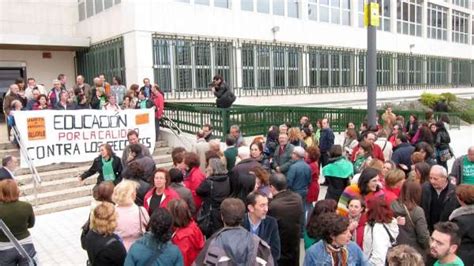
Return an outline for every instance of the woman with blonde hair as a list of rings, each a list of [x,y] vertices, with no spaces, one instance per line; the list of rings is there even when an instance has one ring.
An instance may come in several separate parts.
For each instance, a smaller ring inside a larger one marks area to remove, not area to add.
[[[149,219],[149,215],[144,207],[140,207],[135,204],[135,200],[137,195],[136,191],[139,185],[137,182],[129,180],[124,180],[115,187],[112,197],[113,201],[116,203],[116,212],[118,216],[117,221],[117,228],[115,229],[115,233],[122,238],[125,247],[127,251],[134,242],[145,233]]]
[[[123,265],[126,257],[126,250],[119,237],[114,232],[117,226],[117,216],[113,203],[103,202],[95,208],[91,217],[91,229],[81,240],[83,247],[88,252],[88,260],[90,265]]]
[[[387,262],[389,266],[413,266],[411,265],[424,266],[425,264],[423,258],[416,250],[408,245],[403,244],[395,247],[391,249],[388,253]]]
[[[306,144],[301,133],[300,129],[296,127],[293,127],[288,129],[288,133],[289,143],[290,143],[296,147],[296,146],[300,146],[304,148],[306,148]]]

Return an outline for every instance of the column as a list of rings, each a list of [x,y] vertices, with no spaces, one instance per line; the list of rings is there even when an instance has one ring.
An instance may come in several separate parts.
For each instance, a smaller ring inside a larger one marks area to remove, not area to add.
[[[140,83],[145,77],[150,79],[152,84],[156,82],[154,79],[153,62],[153,55],[152,36],[150,32],[137,31],[133,31],[123,35],[124,39],[124,53],[126,73],[126,79],[129,84],[136,82]]]

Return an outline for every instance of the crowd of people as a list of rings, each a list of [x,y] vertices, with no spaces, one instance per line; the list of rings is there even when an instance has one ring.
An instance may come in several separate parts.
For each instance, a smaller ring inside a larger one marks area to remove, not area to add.
[[[104,74],[100,74],[94,78],[92,86],[87,83],[82,75],[77,76],[74,86],[66,88],[67,78],[65,74],[59,74],[57,78],[52,81],[52,87],[49,89],[43,85],[37,84],[36,80],[32,77],[28,78],[26,82],[21,78],[16,79],[14,83],[10,85],[3,102],[3,111],[7,120],[8,128],[9,126],[8,135],[10,139],[10,129],[14,124],[14,119],[11,111],[15,111],[26,110],[30,111],[39,110],[77,110],[88,109],[118,111],[128,109],[139,109],[154,108],[155,112],[155,118],[156,134],[158,137],[159,131],[159,122],[163,114],[164,108],[164,95],[158,84],[151,84],[149,78],[144,78],[142,87],[137,84],[133,84],[127,89],[122,83],[122,79],[117,76],[113,76],[111,84],[107,81]]]
[[[129,144],[120,159],[108,144],[104,144],[90,168],[78,177],[81,182],[96,173],[100,174],[93,192],[94,201],[83,228],[81,243],[87,253],[89,265],[301,265],[377,265],[474,265],[474,147],[469,147],[466,155],[458,156],[448,175],[447,162],[453,157],[446,119],[419,121],[413,114],[407,122],[388,108],[381,118],[382,124],[372,127],[364,123],[358,127],[349,121],[342,143],[338,144],[327,117],[313,121],[305,115],[299,121],[271,127],[266,135],[246,140],[238,125],[232,125],[224,143],[214,137],[212,124],[205,124],[196,134],[196,142],[192,148],[174,147],[171,154],[173,165],[172,169],[156,168],[148,149],[140,143],[138,133],[131,130],[128,135]],[[18,200],[19,188],[10,177],[0,181],[0,218],[15,227],[14,234],[33,257],[35,253],[28,229],[34,225],[34,215],[29,204]],[[0,265],[12,265],[21,258],[0,232]],[[139,90],[137,106],[150,107],[153,103],[141,103],[159,90],[154,85]],[[99,76],[95,90],[82,88],[78,94],[97,96],[104,82]],[[327,186],[327,194],[320,196],[320,185]],[[12,162],[11,158],[3,162],[5,167]],[[299,251],[303,240],[305,252]],[[110,100],[103,103],[116,104]]]

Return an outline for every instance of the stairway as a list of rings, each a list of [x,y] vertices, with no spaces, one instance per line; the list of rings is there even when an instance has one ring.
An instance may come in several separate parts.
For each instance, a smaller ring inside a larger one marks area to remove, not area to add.
[[[85,183],[82,187],[75,176],[82,173],[90,167],[93,161],[82,163],[61,163],[52,165],[37,167],[38,172],[43,181],[37,188],[38,193],[35,201],[34,188],[32,177],[28,169],[18,169],[15,174],[17,180],[20,184],[21,195],[20,200],[30,202],[34,207],[35,214],[38,215],[56,212],[81,207],[90,205],[92,198],[92,189],[96,183],[98,173],[86,179]],[[157,141],[154,152],[152,155],[157,167],[170,168],[172,165],[171,150],[164,141]],[[20,157],[18,148],[9,143],[0,143],[0,159],[7,155],[12,155]]]

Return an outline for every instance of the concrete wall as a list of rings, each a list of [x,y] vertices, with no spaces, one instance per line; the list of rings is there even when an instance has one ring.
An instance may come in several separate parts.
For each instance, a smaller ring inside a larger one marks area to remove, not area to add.
[[[42,45],[69,46],[86,46],[90,43],[87,38],[77,37],[76,26],[78,19],[78,13],[77,0],[24,0],[20,1],[10,0],[2,0],[0,3],[0,16],[1,20],[0,27],[0,44]]]
[[[49,51],[52,55],[52,59],[42,59],[42,53],[47,51],[35,50],[0,50],[0,66],[4,67],[7,66],[12,62],[25,63],[28,77],[34,77],[38,84],[44,84],[48,88],[52,88],[52,80],[57,78],[58,74],[62,73],[66,75],[68,80],[67,85],[68,87],[73,85],[75,81],[74,58],[74,52],[68,51]]]

